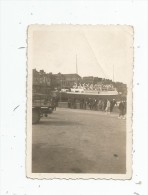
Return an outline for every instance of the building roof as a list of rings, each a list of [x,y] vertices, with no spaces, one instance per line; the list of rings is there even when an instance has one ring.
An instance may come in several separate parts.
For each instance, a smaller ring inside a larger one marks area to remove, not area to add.
[[[78,74],[74,73],[70,74],[63,74],[66,78],[73,77],[81,78]]]

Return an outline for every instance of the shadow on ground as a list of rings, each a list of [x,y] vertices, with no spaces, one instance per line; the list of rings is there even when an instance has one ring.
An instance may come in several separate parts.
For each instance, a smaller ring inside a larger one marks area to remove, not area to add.
[[[35,173],[111,173],[109,172],[114,173],[114,171],[118,172],[118,167],[115,168],[115,171],[114,169],[109,162],[103,163],[100,161],[96,166],[96,162],[92,160],[85,157],[80,151],[73,148],[67,148],[55,145],[49,147],[45,144],[33,144],[33,150],[32,155],[33,153],[32,160],[32,172]],[[119,167],[120,173],[125,173],[124,169],[121,170],[121,167]]]

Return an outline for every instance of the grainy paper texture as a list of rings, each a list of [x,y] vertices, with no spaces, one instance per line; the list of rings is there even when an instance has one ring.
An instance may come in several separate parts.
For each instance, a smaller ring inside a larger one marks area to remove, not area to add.
[[[26,163],[27,177],[42,179],[51,179],[56,178],[75,179],[80,178],[87,179],[91,178],[98,179],[130,179],[132,175],[132,87],[133,65],[133,27],[126,25],[32,25],[28,27],[28,34],[27,41],[28,45],[27,58],[28,69],[27,88],[27,152]]]

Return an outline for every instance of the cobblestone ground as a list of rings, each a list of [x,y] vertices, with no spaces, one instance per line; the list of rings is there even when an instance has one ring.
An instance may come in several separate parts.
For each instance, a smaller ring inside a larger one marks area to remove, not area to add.
[[[125,173],[126,169],[126,121],[124,120],[118,119],[117,115],[115,114],[108,115],[102,112],[81,110],[63,109],[58,108],[54,113],[50,115],[46,118],[42,118],[39,124],[33,125],[32,165],[32,172],[37,173]]]

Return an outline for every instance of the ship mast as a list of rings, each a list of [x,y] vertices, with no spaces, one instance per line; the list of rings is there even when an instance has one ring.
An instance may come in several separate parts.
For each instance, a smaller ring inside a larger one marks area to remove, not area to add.
[[[76,74],[78,74],[78,70],[77,61],[77,53],[76,55]]]
[[[78,76],[78,72],[77,59],[77,53],[76,55],[76,73]],[[78,77],[76,80],[77,86],[78,84]]]
[[[114,63],[113,65],[113,83],[114,81]]]

